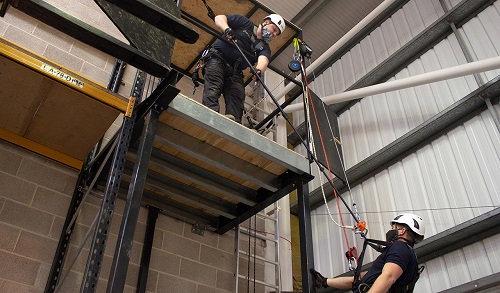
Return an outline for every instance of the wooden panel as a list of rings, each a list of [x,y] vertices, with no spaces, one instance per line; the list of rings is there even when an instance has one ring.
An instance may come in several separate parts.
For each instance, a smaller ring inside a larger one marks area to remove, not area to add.
[[[191,71],[194,69],[190,65],[195,62],[200,54],[208,45],[212,45],[213,35],[206,32],[201,28],[197,28],[200,35],[199,40],[194,44],[187,44],[177,41],[175,42],[174,51],[172,58],[172,64],[187,71]],[[238,14],[248,16],[257,25],[261,23],[264,17],[272,13],[263,9],[254,1],[239,0],[219,1],[210,1],[206,1],[216,15],[223,14]],[[187,0],[182,2],[181,11],[186,14],[194,18],[210,28],[219,35],[219,29],[215,26],[214,21],[207,16],[207,10],[202,1],[198,0]],[[273,40],[270,44],[273,58],[276,54],[290,43],[299,30],[299,28],[288,23],[285,32],[279,37]],[[245,80],[251,77],[250,69],[244,70]],[[195,24],[189,23],[195,26]]]
[[[184,69],[188,71],[192,71],[194,66],[189,66],[194,63],[198,60],[201,53],[210,43],[213,38],[213,36],[203,31],[200,31],[200,36],[196,44],[188,44],[178,40],[175,41],[174,49],[172,59],[172,64],[180,68]]]
[[[247,15],[255,5],[249,1],[245,0],[232,0],[214,1],[208,0],[207,3],[212,9],[216,15],[225,14],[234,14]],[[193,16],[202,22],[215,29],[218,30],[215,25],[213,20],[208,17],[207,13],[207,9],[201,0],[183,0],[182,2],[181,11]]]
[[[44,99],[50,85],[49,79],[41,75],[36,74],[31,70],[18,64],[13,61],[0,55],[0,105],[0,127],[12,133],[23,136],[39,106]]]
[[[83,159],[109,128],[119,114],[118,111],[71,89],[64,86],[52,86],[38,109],[36,114],[32,117],[31,123],[26,132],[25,137],[58,151],[63,152],[76,158]]]
[[[170,66],[174,43],[174,37],[155,27],[149,24],[137,17],[104,0],[94,0],[108,16],[122,33],[129,41],[131,45],[163,64]],[[173,2],[167,1],[158,2],[149,0],[167,12],[178,18],[180,17],[180,12]]]
[[[127,104],[126,99],[108,91],[104,88],[55,63],[0,38],[0,104],[0,127],[7,135],[10,141],[73,167],[81,165],[74,160],[82,161],[107,130],[119,114],[126,109]]]

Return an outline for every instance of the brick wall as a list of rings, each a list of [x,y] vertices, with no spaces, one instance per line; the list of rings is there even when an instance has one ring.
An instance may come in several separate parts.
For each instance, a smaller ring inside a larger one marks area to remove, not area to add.
[[[76,172],[58,164],[18,148],[0,140],[0,260],[2,264],[0,268],[0,292],[43,292],[48,272],[57,244],[69,203],[76,179]]]
[[[77,177],[76,171],[6,142],[0,140],[0,263],[0,292],[42,292],[45,286]],[[191,233],[191,225],[164,215],[160,213],[156,226],[147,288],[147,292],[191,292],[195,293],[218,292],[233,292],[234,280],[234,231],[221,235],[206,231],[201,235]],[[77,220],[63,271],[63,276],[67,275],[59,292],[76,292],[80,287],[89,250],[89,238],[76,257],[91,224],[98,212],[101,202],[99,196],[89,196],[85,202]],[[147,219],[147,208],[141,208],[130,259],[125,292],[135,292]],[[124,201],[118,199],[112,220],[97,292],[105,292],[106,286],[123,211]],[[254,275],[254,263],[245,257],[240,257],[240,274],[246,275],[250,268],[250,277]],[[265,241],[258,239],[256,244],[250,240],[251,252],[255,248],[258,255],[264,256],[266,247]],[[264,280],[264,263],[257,261],[255,268],[255,274],[259,280]],[[240,248],[247,251],[248,237],[241,236]],[[240,292],[247,292],[247,282],[240,279]],[[263,286],[257,286],[257,292],[265,292]],[[69,274],[67,272],[70,263],[74,263]],[[253,284],[249,289],[253,293]]]

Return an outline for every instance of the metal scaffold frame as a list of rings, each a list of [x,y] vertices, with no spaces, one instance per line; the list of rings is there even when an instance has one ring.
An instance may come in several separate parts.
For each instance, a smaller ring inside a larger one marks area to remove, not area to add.
[[[170,75],[160,83],[149,97],[135,107],[129,116],[125,116],[121,130],[113,143],[109,143],[94,160],[83,168],[75,192],[56,254],[45,292],[57,292],[61,283],[66,278],[62,276],[64,262],[76,218],[83,202],[91,189],[98,186],[97,178],[103,179],[102,170],[109,170],[106,181],[102,203],[99,212],[86,235],[94,231],[80,292],[95,292],[97,287],[112,217],[118,194],[127,194],[122,220],[107,286],[107,292],[119,292],[124,289],[133,237],[140,207],[145,204],[143,197],[150,159],[153,151],[156,129],[160,114],[166,109],[180,91],[171,85],[177,83],[177,73],[173,70]],[[217,233],[223,234],[278,199],[296,189],[301,202],[306,202],[308,198],[307,182],[313,178],[309,173],[298,174],[290,170],[279,176],[278,180],[269,185],[275,190],[261,189],[253,195],[253,207],[239,202],[228,215],[219,217]],[[152,248],[148,243],[152,244],[154,231],[146,233],[143,255],[141,262],[141,277],[138,281],[138,289],[144,289],[149,265],[149,258]],[[313,257],[310,237],[301,237],[301,250],[303,262],[303,269],[306,273],[312,266]],[[132,174],[128,187],[125,191],[122,180],[127,165],[131,164],[126,158],[132,144],[138,145],[136,154]],[[144,90],[145,77],[138,74],[132,96],[140,101],[140,95]],[[301,230],[310,233],[310,220],[305,209],[304,214],[300,219]],[[304,278],[304,288],[311,290],[303,292],[314,292],[315,290],[309,279]],[[166,207],[145,203],[157,213]],[[114,149],[113,162],[107,162]],[[142,132],[140,139],[135,143],[138,132]],[[80,252],[85,244],[88,235],[80,247]],[[153,225],[156,219],[149,222],[148,226]],[[233,219],[231,213],[239,215]],[[205,229],[203,223],[199,229]]]

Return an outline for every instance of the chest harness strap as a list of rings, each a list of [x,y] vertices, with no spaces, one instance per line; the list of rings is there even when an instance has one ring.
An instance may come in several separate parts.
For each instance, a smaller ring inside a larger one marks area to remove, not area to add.
[[[369,245],[377,251],[379,252],[383,252],[393,243],[385,241],[365,238],[362,251],[358,259],[358,264],[355,271],[353,284],[352,291],[357,290],[360,292],[367,292],[370,288],[370,284],[365,284],[361,283],[360,279],[361,269],[366,248]],[[418,267],[418,262],[416,262],[415,274],[412,280],[407,285],[401,286],[391,287],[389,290],[390,293],[412,293],[414,289],[415,285],[419,278],[425,267],[423,266]],[[407,243],[408,248],[414,253],[413,248]]]

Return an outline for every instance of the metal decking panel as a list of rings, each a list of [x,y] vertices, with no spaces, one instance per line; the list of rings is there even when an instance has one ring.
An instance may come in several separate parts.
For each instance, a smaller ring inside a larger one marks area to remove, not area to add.
[[[303,156],[290,150],[243,126],[182,95],[177,95],[160,117],[154,141],[151,159],[148,165],[148,173],[143,204],[151,204],[165,211],[171,216],[187,222],[200,225],[208,230],[224,233],[288,193],[294,190],[299,182],[310,180],[309,161]],[[134,152],[127,155],[128,165],[121,187],[125,190],[131,180],[132,164],[136,158]]]
[[[254,152],[271,161],[295,172],[301,172],[308,173],[309,167],[308,161],[302,156],[278,144],[247,128],[224,117],[193,100],[181,95],[179,95],[170,105],[168,112],[175,114],[184,119],[196,125],[205,127],[215,134],[228,141],[242,146],[247,150]]]

